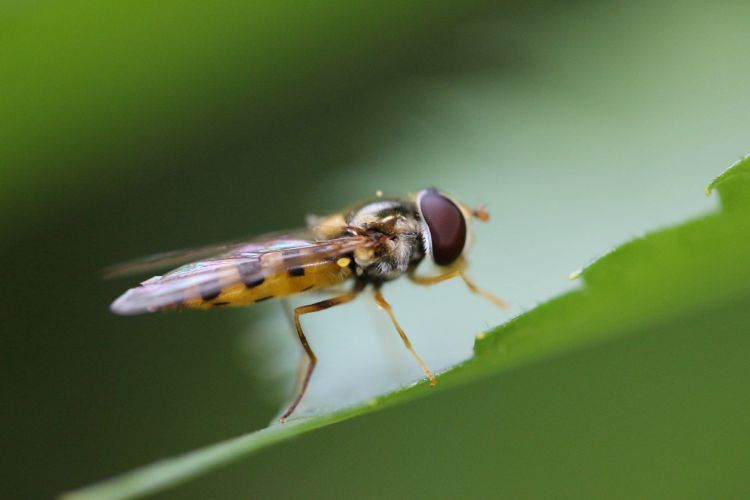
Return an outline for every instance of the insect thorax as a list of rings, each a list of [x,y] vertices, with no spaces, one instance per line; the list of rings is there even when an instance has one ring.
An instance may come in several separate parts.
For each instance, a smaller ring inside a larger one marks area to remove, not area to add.
[[[346,218],[347,225],[360,234],[366,234],[374,239],[374,246],[356,250],[353,255],[354,259],[355,271],[359,279],[377,283],[394,279],[405,273],[409,267],[421,261],[425,255],[421,225],[415,204],[409,200],[387,199],[379,199],[360,206],[349,212]]]

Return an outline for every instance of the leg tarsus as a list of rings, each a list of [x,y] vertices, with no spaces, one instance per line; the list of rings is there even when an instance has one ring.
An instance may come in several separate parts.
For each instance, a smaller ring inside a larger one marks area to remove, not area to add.
[[[485,290],[481,289],[475,285],[473,281],[468,278],[463,271],[459,271],[459,275],[467,286],[472,292],[485,298],[489,300],[499,307],[504,310],[508,310],[508,304],[502,299]]]

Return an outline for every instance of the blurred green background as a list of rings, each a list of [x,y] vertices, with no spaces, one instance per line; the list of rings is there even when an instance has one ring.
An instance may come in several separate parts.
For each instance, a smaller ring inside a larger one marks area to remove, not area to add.
[[[750,7],[744,2],[382,2],[364,5],[330,0],[314,3],[184,2],[94,4],[90,2],[9,2],[0,6],[0,246],[3,255],[2,388],[3,497],[44,498],[166,456],[266,426],[286,399],[298,351],[277,303],[244,310],[121,318],[109,314],[107,305],[133,281],[101,282],[100,268],[135,256],[299,225],[306,213],[331,211],[380,189],[394,195],[434,184],[470,203],[487,203],[494,219],[477,229],[472,276],[514,304],[508,315],[474,299],[455,282],[425,291],[400,282],[385,290],[416,347],[431,367],[441,370],[470,356],[474,335],[572,287],[567,274],[634,236],[716,208],[701,190],[715,174],[748,150]],[[165,498],[399,497],[612,498],[739,498],[747,494],[748,442],[735,439],[750,419],[746,336],[727,325],[712,325],[713,336],[693,320],[681,332],[623,339],[315,432],[161,495]],[[349,308],[305,320],[321,362],[300,415],[341,407],[416,380],[420,373],[371,302],[363,298]]]

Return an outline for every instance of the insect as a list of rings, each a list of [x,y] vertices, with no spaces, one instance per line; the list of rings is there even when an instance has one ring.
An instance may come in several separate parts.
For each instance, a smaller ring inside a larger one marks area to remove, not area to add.
[[[343,294],[296,308],[293,315],[295,330],[308,361],[297,394],[281,417],[282,423],[292,415],[305,393],[317,362],[316,357],[304,333],[300,319],[303,315],[321,311],[350,302],[369,286],[373,288],[375,301],[387,314],[403,342],[432,385],[436,384],[435,376],[415,351],[381,290],[383,284],[404,275],[416,284],[430,286],[452,278],[461,278],[472,292],[490,300],[503,309],[507,307],[503,300],[477,287],[465,274],[466,262],[465,254],[471,239],[470,220],[488,221],[490,214],[483,208],[471,209],[436,189],[426,189],[402,198],[376,197],[341,212],[322,217],[308,217],[308,229],[263,237],[247,242],[163,254],[125,264],[110,270],[110,276],[128,274],[179,264],[184,264],[161,276],[155,276],[128,290],[111,305],[112,312],[125,315],[185,308],[211,309],[229,306],[243,306],[310,291],[324,291],[350,280],[353,288]],[[417,266],[427,260],[435,264],[439,272],[429,276],[417,274]]]

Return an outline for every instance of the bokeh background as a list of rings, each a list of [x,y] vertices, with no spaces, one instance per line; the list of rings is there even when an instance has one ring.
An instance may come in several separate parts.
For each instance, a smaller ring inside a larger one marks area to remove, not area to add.
[[[3,498],[44,498],[145,463],[266,426],[288,398],[298,351],[280,306],[268,303],[252,309],[121,318],[108,313],[108,304],[134,280],[101,281],[102,267],[134,256],[300,225],[305,214],[330,212],[379,190],[393,195],[437,185],[471,204],[487,203],[494,219],[477,229],[471,264],[474,279],[514,304],[506,314],[476,299],[454,282],[427,290],[396,282],[386,293],[419,352],[434,369],[444,369],[470,356],[474,335],[576,285],[566,276],[620,242],[716,208],[701,192],[712,177],[748,151],[750,7],[746,2],[381,2],[374,4],[328,0],[319,2],[6,2],[0,5],[0,207],[2,387]],[[745,387],[743,350],[726,348],[737,338],[708,339],[693,330],[691,335],[626,338],[316,432],[162,494],[162,498],[409,497],[495,496],[509,498],[740,497],[750,491],[741,474],[748,455],[738,443],[704,427],[714,416],[711,405],[695,405],[696,394],[710,395],[716,409]],[[321,364],[299,416],[331,410],[416,381],[421,373],[368,297],[347,308],[304,319]],[[733,428],[750,419],[747,405],[722,415],[721,424]]]

